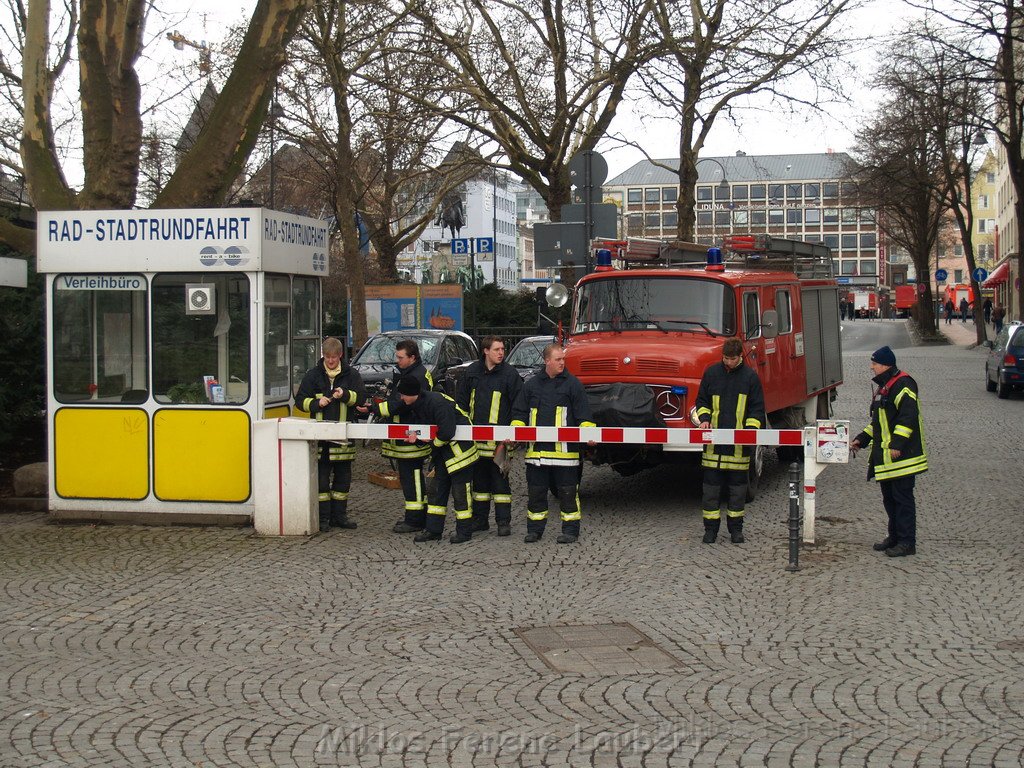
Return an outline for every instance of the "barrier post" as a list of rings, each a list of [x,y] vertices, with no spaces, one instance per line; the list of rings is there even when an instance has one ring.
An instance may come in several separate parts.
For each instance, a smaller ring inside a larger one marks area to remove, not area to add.
[[[800,570],[799,561],[800,535],[800,506],[799,502],[800,496],[801,474],[800,465],[794,461],[789,467],[789,515],[788,519],[789,535],[789,563],[786,571],[794,572]]]

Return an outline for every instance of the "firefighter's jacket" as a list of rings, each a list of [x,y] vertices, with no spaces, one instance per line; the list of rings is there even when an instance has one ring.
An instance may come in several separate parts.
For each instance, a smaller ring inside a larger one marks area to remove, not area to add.
[[[388,398],[380,403],[371,405],[371,410],[375,410],[378,416],[383,420],[389,420],[395,423],[415,423],[408,418],[409,407],[403,403],[397,389],[398,382],[405,376],[411,376],[419,379],[422,393],[429,392],[433,387],[432,377],[421,361],[417,362],[405,369],[397,368],[392,378],[392,383]],[[430,455],[430,446],[425,444],[409,444],[395,439],[382,442],[381,453],[385,457],[399,459],[424,458]]]
[[[511,425],[519,426],[596,427],[592,419],[590,404],[585,389],[581,382],[566,370],[551,378],[543,368],[538,374],[525,382],[513,407]],[[534,442],[529,445],[525,458],[526,463],[538,465],[560,465],[577,466],[580,461],[580,447],[578,443],[550,443]]]
[[[893,367],[873,378],[878,388],[872,400],[870,411],[871,423],[855,438],[862,447],[871,446],[867,478],[882,481],[924,472],[928,469],[916,380]],[[892,458],[891,449],[898,449],[902,455],[896,459]]]
[[[417,444],[425,447],[428,451],[432,450],[434,465],[442,464],[450,475],[471,466],[479,457],[476,444],[470,440],[453,441],[457,425],[470,425],[468,417],[449,396],[436,392],[425,392],[419,396],[416,402],[410,407],[406,423],[433,425],[437,427],[435,437],[432,441]]]
[[[490,369],[481,361],[477,361],[468,367],[459,385],[456,400],[459,407],[468,414],[474,425],[509,425],[513,406],[523,385],[522,379],[516,370],[504,361]],[[477,442],[478,453],[484,457],[493,457],[496,446],[495,441]]]
[[[757,373],[743,362],[731,371],[720,361],[708,367],[703,375],[695,402],[696,414],[700,421],[709,421],[712,429],[764,429],[767,421],[762,385]],[[713,469],[748,471],[751,449],[748,445],[706,445],[702,457],[702,466]]]
[[[322,359],[304,375],[296,395],[296,405],[298,409],[310,414],[310,418],[320,421],[353,421],[356,416],[355,406],[366,400],[365,387],[359,372],[342,362],[340,373],[334,377],[329,374]],[[339,443],[331,441],[321,441],[320,450],[328,449],[330,460],[353,460],[355,456],[355,448],[352,442]],[[334,390],[339,387],[344,390],[343,397],[339,399],[332,399],[326,407],[320,408],[319,401],[322,396],[331,397]]]

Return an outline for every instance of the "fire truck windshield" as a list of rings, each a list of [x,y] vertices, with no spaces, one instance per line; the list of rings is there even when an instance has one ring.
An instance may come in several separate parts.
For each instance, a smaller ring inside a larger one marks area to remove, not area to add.
[[[663,277],[617,277],[588,281],[578,288],[572,333],[615,332],[630,330],[689,331],[714,335],[733,335],[736,331],[736,316],[734,296],[729,287],[716,281],[669,276]]]

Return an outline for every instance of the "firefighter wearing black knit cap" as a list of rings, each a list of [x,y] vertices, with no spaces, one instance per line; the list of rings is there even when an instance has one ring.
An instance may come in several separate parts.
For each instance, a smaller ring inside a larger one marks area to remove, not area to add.
[[[878,480],[888,520],[888,534],[884,540],[873,545],[875,551],[884,551],[889,558],[916,554],[916,506],[914,491],[916,475],[927,470],[927,456],[924,441],[917,383],[912,377],[898,369],[894,352],[886,345],[872,353],[870,366],[876,388],[870,408],[871,423],[850,443],[852,452],[870,446],[868,478]]]
[[[711,365],[704,372],[696,399],[696,415],[702,429],[762,429],[767,421],[762,385],[757,373],[744,364],[742,342],[737,338],[729,338],[722,345],[722,362]],[[708,444],[703,451],[702,464],[704,470],[702,503],[704,527],[703,543],[715,543],[720,528],[722,499],[726,501],[727,524],[732,544],[744,543],[743,526],[751,452],[750,446]]]
[[[427,436],[410,432],[405,442],[409,444],[424,443],[431,447],[435,477],[434,487],[428,499],[425,529],[414,537],[414,542],[427,542],[441,539],[444,527],[449,495],[451,495],[456,519],[456,530],[449,540],[453,545],[471,540],[473,526],[471,506],[473,467],[478,457],[476,445],[472,440],[457,441],[453,439],[457,426],[469,426],[469,419],[448,396],[437,392],[423,391],[419,380],[414,377],[405,377],[398,382],[397,392],[407,409],[406,423],[437,426],[435,436],[432,440]]]

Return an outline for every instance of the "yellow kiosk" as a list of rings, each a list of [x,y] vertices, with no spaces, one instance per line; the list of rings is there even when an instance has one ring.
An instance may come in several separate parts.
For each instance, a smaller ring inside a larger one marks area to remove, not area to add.
[[[324,221],[258,208],[39,212],[37,236],[38,272],[46,274],[48,384],[49,510],[57,518],[227,523],[251,521],[254,509],[252,425],[256,420],[290,415],[294,392],[304,372],[320,358],[321,278],[328,273],[329,227]]]

